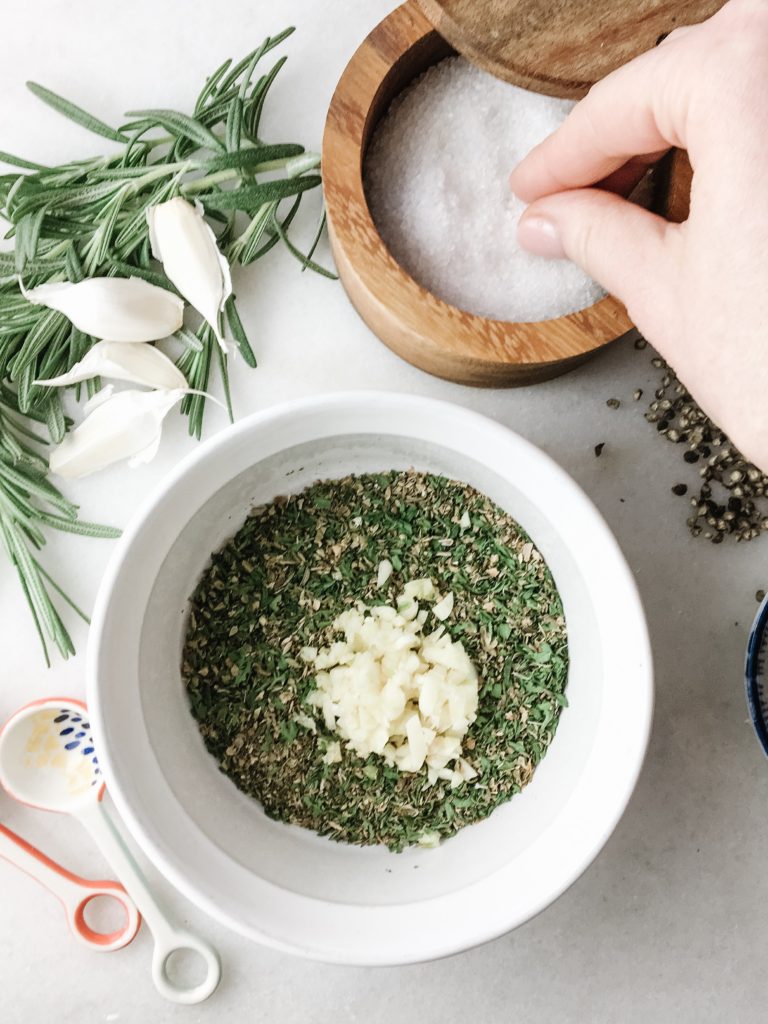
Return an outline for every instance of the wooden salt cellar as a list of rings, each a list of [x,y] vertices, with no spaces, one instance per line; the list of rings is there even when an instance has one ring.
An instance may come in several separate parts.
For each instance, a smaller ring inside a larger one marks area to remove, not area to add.
[[[340,79],[328,112],[322,151],[323,180],[331,244],[340,278],[354,306],[374,333],[402,358],[428,372],[462,384],[496,387],[523,385],[552,378],[576,366],[633,327],[622,304],[610,295],[581,311],[546,321],[515,323],[484,318],[456,308],[428,292],[400,267],[383,244],[369,211],[363,187],[363,161],[371,134],[393,99],[424,70],[457,50],[494,75],[535,91],[563,97],[582,96],[596,80],[657,42],[677,25],[701,21],[722,5],[722,0],[638,0],[632,5],[613,0],[464,0],[409,0],[384,19],[362,43]],[[691,169],[684,154],[674,153],[661,170],[655,206],[672,220],[683,220],[686,216]]]

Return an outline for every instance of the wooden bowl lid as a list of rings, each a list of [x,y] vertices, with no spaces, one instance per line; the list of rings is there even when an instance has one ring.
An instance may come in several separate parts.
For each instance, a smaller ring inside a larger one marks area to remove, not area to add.
[[[592,84],[643,51],[650,49],[676,27],[703,21],[723,6],[723,0],[556,0],[417,0],[434,27],[457,51],[487,72],[516,85],[541,93],[563,97],[578,98],[586,93]]]

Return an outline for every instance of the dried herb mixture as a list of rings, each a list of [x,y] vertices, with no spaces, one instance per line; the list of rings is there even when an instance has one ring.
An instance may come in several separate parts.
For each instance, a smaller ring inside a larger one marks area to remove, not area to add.
[[[553,738],[561,708],[566,704],[567,642],[561,603],[551,573],[528,537],[509,515],[471,487],[442,477],[409,471],[366,475],[318,483],[302,493],[254,510],[234,538],[214,555],[193,596],[182,668],[191,708],[209,750],[239,788],[259,800],[268,815],[353,844],[384,844],[398,851],[426,836],[448,837],[465,825],[483,818],[526,785]],[[309,726],[307,696],[314,688],[312,670],[299,658],[302,646],[326,644],[334,638],[331,624],[341,610],[358,602],[391,604],[405,581],[426,576],[455,596],[454,612],[446,624],[453,639],[462,641],[482,680],[478,716],[464,739],[464,755],[480,776],[452,790],[444,783],[426,786],[426,772],[402,773],[374,753],[364,760],[344,748],[341,764],[325,764],[322,756],[335,738],[318,719],[315,733]],[[396,570],[383,588],[377,589],[377,565],[387,557]]]

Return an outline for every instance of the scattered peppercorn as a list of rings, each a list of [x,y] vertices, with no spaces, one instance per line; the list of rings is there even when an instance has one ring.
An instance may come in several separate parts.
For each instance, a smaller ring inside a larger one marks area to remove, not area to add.
[[[620,406],[620,400],[615,398],[611,398],[606,401],[607,406],[612,409],[618,409]]]
[[[600,457],[605,446],[605,442],[602,442],[595,445],[594,449],[594,453],[596,457]]]
[[[687,523],[692,536],[701,536],[717,544],[727,536],[734,536],[737,541],[750,541],[768,531],[768,475],[746,460],[717,425],[709,419],[671,369],[661,358],[654,356],[650,363],[663,373],[645,415],[646,420],[656,426],[657,432],[673,443],[684,445],[683,460],[690,465],[699,464],[697,471],[698,491],[691,498],[692,511]],[[688,492],[688,485],[680,483],[672,487],[673,494],[682,495]]]
[[[755,598],[758,603],[760,603],[764,600],[766,595],[766,591],[762,589],[758,589],[755,594]]]

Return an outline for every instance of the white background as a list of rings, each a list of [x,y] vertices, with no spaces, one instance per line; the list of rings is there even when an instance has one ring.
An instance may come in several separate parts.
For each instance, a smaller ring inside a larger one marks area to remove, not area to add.
[[[557,904],[514,934],[448,961],[403,969],[342,969],[304,962],[260,948],[226,932],[171,893],[150,867],[149,875],[191,925],[205,931],[221,949],[226,972],[220,991],[203,1006],[186,1008],[167,1005],[155,993],[149,978],[150,939],[144,931],[127,950],[101,957],[79,948],[68,936],[59,906],[34,883],[0,860],[0,1019],[6,1024],[31,1021],[277,1021],[455,1022],[459,1020],[674,1024],[761,1020],[765,973],[764,868],[768,858],[768,769],[747,720],[742,681],[743,654],[758,587],[766,585],[768,542],[714,547],[687,536],[685,501],[670,494],[670,486],[695,474],[643,419],[644,403],[631,402],[633,388],[654,389],[650,355],[625,342],[587,366],[550,384],[509,392],[471,390],[433,380],[396,359],[365,329],[337,284],[305,273],[283,252],[236,277],[240,308],[260,361],[259,370],[234,369],[234,394],[238,415],[301,395],[366,387],[440,396],[485,412],[536,442],[568,469],[595,500],[625,548],[646,604],[657,664],[658,705],[647,765],[626,815],[598,861]],[[40,81],[116,124],[127,109],[162,105],[189,111],[204,77],[227,56],[238,57],[289,22],[299,27],[285,49],[291,56],[270,99],[264,133],[270,141],[298,141],[317,149],[334,84],[357,44],[393,4],[371,0],[200,3],[196,0],[39,0],[5,6],[0,67],[0,148],[46,162],[102,152],[102,142],[44,108],[23,88],[26,78]],[[3,563],[0,573],[0,717],[36,696],[83,693],[83,655],[46,671],[20,591]],[[89,518],[122,526],[163,474],[192,446],[180,417],[171,417],[157,461],[142,470],[115,469],[65,488]],[[0,818],[75,870],[96,877],[107,872],[76,823],[24,808],[0,795]],[[90,608],[112,544],[62,536],[49,544],[45,563],[83,606]],[[206,432],[225,427],[223,413],[212,409]],[[86,646],[86,629],[74,627],[79,652]],[[606,398],[621,398],[619,411],[608,410]],[[605,451],[597,460],[592,447],[605,440]]]

